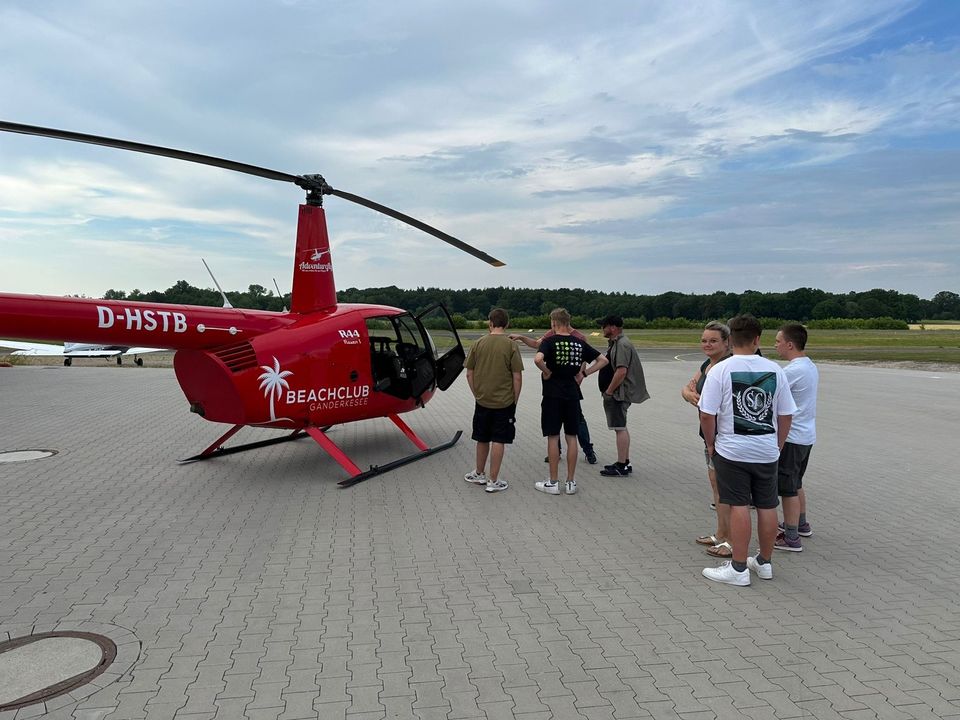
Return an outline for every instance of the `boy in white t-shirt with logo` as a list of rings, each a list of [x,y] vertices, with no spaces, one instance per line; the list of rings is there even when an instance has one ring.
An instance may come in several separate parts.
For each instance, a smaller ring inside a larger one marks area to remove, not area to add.
[[[732,559],[715,568],[705,568],[701,573],[710,580],[741,586],[750,585],[750,569],[764,579],[773,579],[771,560],[777,533],[778,483],[777,470],[779,455],[790,429],[792,416],[796,410],[787,379],[779,365],[756,354],[762,329],[757,319],[750,315],[740,315],[729,320],[730,338],[733,355],[716,366],[707,376],[698,405],[707,451],[712,456],[716,471],[720,502],[730,505],[730,540],[732,547]],[[749,507],[752,503],[757,507],[759,548],[756,556],[747,557],[752,528]]]

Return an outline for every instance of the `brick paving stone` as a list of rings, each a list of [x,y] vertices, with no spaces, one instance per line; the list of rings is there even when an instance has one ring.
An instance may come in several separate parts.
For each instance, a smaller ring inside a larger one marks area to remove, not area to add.
[[[953,578],[960,574],[960,559],[939,551],[958,534],[949,451],[960,410],[943,399],[960,394],[960,374],[821,365],[820,436],[807,476],[814,532],[801,555],[775,559],[775,580],[741,588],[718,587],[701,578],[700,568],[713,564],[691,540],[713,523],[691,409],[676,397],[696,365],[694,361],[645,361],[652,400],[631,411],[635,478],[601,480],[592,466],[578,465],[579,495],[549,499],[531,488],[544,474],[535,390],[518,408],[518,436],[503,464],[512,489],[492,498],[461,481],[474,453],[470,442],[341,492],[333,483],[343,472],[307,440],[183,467],[170,460],[214,437],[218,428],[186,413],[171,370],[139,368],[7,368],[0,370],[4,406],[31,410],[0,415],[0,447],[51,446],[62,451],[46,461],[0,467],[0,486],[9,513],[0,547],[0,639],[80,621],[124,626],[143,647],[134,670],[81,702],[56,709],[72,718],[247,717],[253,718],[376,717],[566,717],[710,717],[960,717],[960,616]],[[407,452],[408,442],[385,420],[333,428],[338,443],[363,462],[381,462]],[[430,443],[468,425],[472,403],[461,380],[408,420]],[[593,388],[582,403],[601,458],[610,457],[614,445]],[[916,556],[940,557],[936,578],[916,568]],[[921,503],[902,502],[904,469]],[[876,526],[898,527],[896,542],[874,536]],[[244,428],[238,438],[264,438],[271,432]],[[852,478],[871,478],[867,495]],[[528,386],[536,388],[536,373],[527,369]],[[493,552],[477,538],[498,542]]]
[[[383,688],[379,683],[375,685],[361,686],[354,686],[347,689],[351,699],[350,714],[370,713],[383,713],[383,707],[380,701],[379,696]]]
[[[451,720],[459,720],[465,718],[483,717],[483,712],[477,703],[478,692],[453,692],[451,693],[444,693],[444,697],[450,704],[451,709],[447,717]]]
[[[575,696],[571,694],[564,694],[566,695],[546,697],[542,701],[549,707],[552,717],[559,718],[584,718],[588,717],[575,706]]]

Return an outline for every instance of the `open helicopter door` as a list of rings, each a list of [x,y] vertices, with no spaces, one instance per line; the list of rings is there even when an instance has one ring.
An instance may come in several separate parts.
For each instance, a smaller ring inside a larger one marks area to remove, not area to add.
[[[416,318],[430,342],[434,355],[436,370],[436,385],[441,390],[447,390],[463,370],[466,354],[449,312],[442,304],[437,304],[420,313]]]

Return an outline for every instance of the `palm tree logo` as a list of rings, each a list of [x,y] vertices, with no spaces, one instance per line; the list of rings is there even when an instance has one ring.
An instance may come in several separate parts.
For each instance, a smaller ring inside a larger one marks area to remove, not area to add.
[[[274,405],[275,398],[279,400],[284,389],[289,389],[289,385],[284,378],[288,377],[292,375],[292,371],[281,371],[279,362],[275,356],[273,358],[274,363],[273,367],[266,365],[260,367],[265,371],[257,378],[261,381],[260,389],[264,391],[265,397],[269,397],[270,403],[270,418],[272,422],[276,420]]]

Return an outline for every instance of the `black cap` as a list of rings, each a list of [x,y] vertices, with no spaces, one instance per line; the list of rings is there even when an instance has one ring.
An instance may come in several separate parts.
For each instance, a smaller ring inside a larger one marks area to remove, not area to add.
[[[621,316],[615,315],[607,315],[599,321],[599,326],[602,327],[608,326],[610,325],[622,328],[623,326],[623,320]]]

